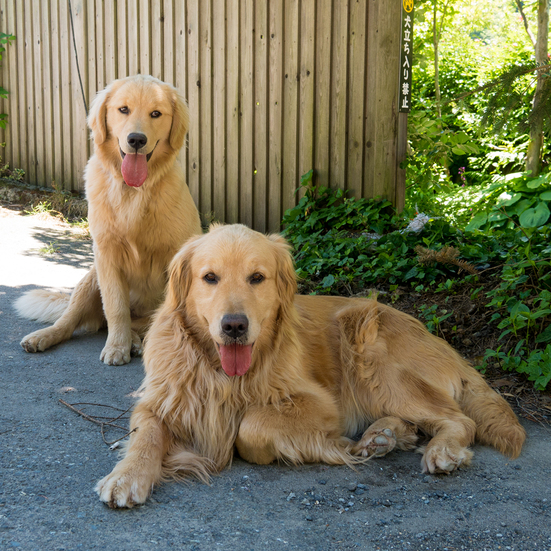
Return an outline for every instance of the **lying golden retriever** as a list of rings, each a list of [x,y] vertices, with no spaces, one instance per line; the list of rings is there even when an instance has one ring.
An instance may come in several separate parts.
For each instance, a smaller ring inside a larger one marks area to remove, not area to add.
[[[113,507],[130,507],[144,502],[155,483],[166,477],[192,475],[204,480],[230,462],[235,446],[240,456],[251,463],[266,464],[276,460],[299,464],[303,462],[350,464],[387,453],[394,448],[407,449],[415,447],[418,429],[432,438],[423,451],[423,472],[449,472],[469,462],[473,453],[467,448],[475,439],[515,458],[520,453],[526,434],[508,405],[446,342],[430,334],[418,320],[372,299],[296,295],[295,272],[287,243],[279,236],[265,236],[240,225],[214,226],[208,234],[190,239],[172,261],[166,299],[158,311],[145,343],[145,379],[142,385],[143,394],[131,418],[132,435],[123,460],[95,487],[102,501]],[[362,433],[357,443],[349,438]]]
[[[141,338],[152,314],[162,301],[169,262],[185,241],[192,235],[201,233],[200,219],[176,157],[184,142],[188,126],[189,113],[186,105],[172,86],[149,76],[138,75],[115,81],[95,97],[88,117],[96,151],[87,164],[85,175],[90,230],[94,243],[94,266],[75,288],[71,296],[39,290],[26,293],[15,303],[19,315],[55,325],[30,333],[20,343],[27,352],[40,352],[70,338],[77,328],[96,331],[107,323],[108,338],[100,357],[106,364],[117,365],[128,363],[132,355],[141,354]]]

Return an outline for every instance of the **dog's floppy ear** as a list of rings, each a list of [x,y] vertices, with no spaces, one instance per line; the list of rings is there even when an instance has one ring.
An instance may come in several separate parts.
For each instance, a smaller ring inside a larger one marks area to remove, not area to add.
[[[282,315],[286,316],[294,301],[294,296],[297,291],[297,287],[296,274],[290,250],[291,248],[287,241],[281,235],[273,234],[268,236],[269,240],[273,243],[277,265],[276,283],[278,292],[281,301]]]
[[[111,94],[111,86],[109,86],[98,93],[95,97],[91,105],[87,121],[92,133],[95,145],[98,146],[105,142],[107,135],[107,124],[106,117],[108,100]]]
[[[170,146],[177,151],[183,146],[185,137],[187,133],[189,125],[189,110],[187,105],[181,96],[174,89],[172,99],[173,113],[172,124],[169,139]]]
[[[188,239],[180,250],[174,257],[170,263],[168,271],[169,275],[166,300],[170,305],[172,311],[181,308],[185,303],[192,282],[191,263],[193,254],[197,246],[197,241],[202,237],[198,235]]]

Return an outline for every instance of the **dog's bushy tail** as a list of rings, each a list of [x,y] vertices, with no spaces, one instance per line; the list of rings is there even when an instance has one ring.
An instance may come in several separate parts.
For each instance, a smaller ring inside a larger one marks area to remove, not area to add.
[[[13,304],[19,316],[45,323],[53,324],[63,315],[69,303],[70,295],[65,293],[39,289],[26,292]]]
[[[209,485],[211,476],[220,470],[213,461],[190,451],[182,446],[174,445],[163,461],[162,470],[162,476],[163,480],[174,479],[181,480],[191,477],[195,478]]]
[[[502,453],[514,459],[519,456],[526,437],[526,433],[508,403],[498,394],[490,388],[478,372],[472,370],[464,380],[463,392],[459,402],[461,408],[466,415],[475,421],[477,427],[476,432],[476,439],[484,444],[493,446]]]

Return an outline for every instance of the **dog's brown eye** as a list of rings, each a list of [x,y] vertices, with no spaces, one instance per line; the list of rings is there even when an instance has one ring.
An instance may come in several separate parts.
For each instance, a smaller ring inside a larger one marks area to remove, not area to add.
[[[213,273],[207,273],[203,278],[204,281],[210,284],[216,284],[218,281],[218,277]]]
[[[127,106],[124,106],[119,108],[119,111],[124,114],[128,114],[129,112],[129,110]]]
[[[149,115],[153,118],[157,118],[161,116],[161,112],[157,111],[154,111]]]
[[[259,273],[254,273],[250,278],[250,283],[252,284],[256,284],[260,283],[265,279],[264,275],[263,275]]]

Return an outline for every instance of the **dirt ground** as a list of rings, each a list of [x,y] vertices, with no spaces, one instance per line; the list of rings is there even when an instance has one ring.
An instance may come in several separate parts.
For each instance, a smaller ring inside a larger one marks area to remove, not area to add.
[[[503,372],[488,380],[514,403],[529,436],[520,458],[512,462],[492,449],[476,444],[473,465],[450,476],[429,476],[421,474],[419,454],[397,451],[355,469],[314,465],[291,467],[284,465],[255,466],[237,459],[208,486],[194,481],[184,484],[169,482],[155,489],[147,505],[128,511],[114,511],[101,504],[93,490],[96,481],[109,472],[117,462],[117,453],[104,442],[99,425],[69,409],[60,399],[103,423],[122,414],[114,423],[122,428],[105,427],[105,441],[110,442],[123,436],[129,420],[124,411],[131,408],[144,371],[140,358],[123,367],[107,367],[98,360],[107,334],[81,335],[42,354],[26,354],[19,345],[21,338],[41,325],[17,318],[11,304],[25,291],[36,287],[72,288],[92,264],[91,241],[82,238],[82,232],[50,218],[23,215],[13,207],[0,209],[0,403],[0,549],[45,550],[101,549],[272,550],[474,550],[551,550],[551,479],[549,475],[551,432],[545,395],[534,405],[528,397],[533,393],[527,383]],[[478,320],[474,309],[464,321],[465,331]],[[395,305],[407,310],[407,299],[412,303],[429,298],[412,296]],[[479,351],[463,342],[464,350]]]

